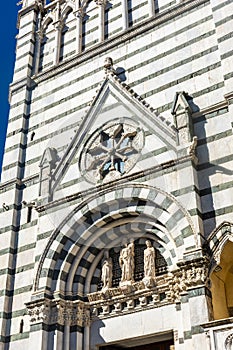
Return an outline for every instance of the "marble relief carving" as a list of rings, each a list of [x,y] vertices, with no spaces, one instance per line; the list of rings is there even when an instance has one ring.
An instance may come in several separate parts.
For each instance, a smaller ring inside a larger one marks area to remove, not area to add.
[[[188,288],[191,288],[200,285],[206,285],[208,281],[207,277],[208,273],[207,267],[203,264],[201,265],[192,265],[177,271],[171,275],[172,278],[169,283],[170,289],[170,296],[172,301],[175,302],[179,302],[181,298],[182,293],[183,293],[187,292]]]

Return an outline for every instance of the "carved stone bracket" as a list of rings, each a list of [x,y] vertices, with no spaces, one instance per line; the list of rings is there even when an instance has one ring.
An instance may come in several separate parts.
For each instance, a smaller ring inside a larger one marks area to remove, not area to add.
[[[31,324],[40,323],[51,324],[58,323],[62,325],[66,325],[73,326],[77,325],[81,327],[84,327],[90,324],[90,311],[89,304],[81,301],[65,301],[60,299],[51,301],[44,299],[38,301],[27,303],[28,315],[29,313]]]

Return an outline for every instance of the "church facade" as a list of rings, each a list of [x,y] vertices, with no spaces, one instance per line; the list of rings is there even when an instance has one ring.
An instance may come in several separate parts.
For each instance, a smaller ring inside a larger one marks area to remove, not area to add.
[[[232,51],[233,43],[232,18],[233,4],[230,0],[68,0],[23,0],[19,11],[15,69],[9,94],[10,110],[0,189],[0,350],[111,350],[115,349],[154,350],[182,350],[186,349],[233,350],[233,256],[233,74]]]

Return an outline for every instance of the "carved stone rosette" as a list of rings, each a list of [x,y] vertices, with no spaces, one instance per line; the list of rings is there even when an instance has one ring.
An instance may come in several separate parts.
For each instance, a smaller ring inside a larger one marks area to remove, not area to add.
[[[84,327],[90,325],[90,311],[89,304],[81,301],[65,301],[60,299],[51,301],[46,299],[28,303],[27,304],[28,313],[29,315],[31,324],[40,323],[51,324],[58,323],[61,325],[77,326]]]

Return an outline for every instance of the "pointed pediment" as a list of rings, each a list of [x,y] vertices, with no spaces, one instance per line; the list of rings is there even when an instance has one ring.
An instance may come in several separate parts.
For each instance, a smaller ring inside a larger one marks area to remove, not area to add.
[[[155,109],[152,107],[139,95],[128,85],[120,80],[114,73],[109,73],[98,91],[96,97],[94,97],[89,110],[87,113],[86,118],[90,118],[97,113],[99,113],[100,107],[104,104],[102,103],[109,104],[115,103],[125,107],[125,110],[131,111],[131,114],[136,116],[139,121],[142,117],[142,121],[152,124],[153,127],[160,137],[164,139],[172,148],[175,147],[175,141],[176,137],[174,128],[170,122],[165,120],[162,116],[158,115]]]
[[[76,133],[53,174],[53,178],[52,191],[54,192],[66,173],[69,166],[72,162],[74,158],[78,159],[80,174],[76,176],[84,176],[87,180],[91,182],[90,178],[85,176],[88,171],[96,166],[96,174],[101,173],[100,180],[110,168],[114,171],[110,174],[105,177],[111,181],[125,173],[130,171],[137,162],[138,155],[142,153],[144,158],[148,157],[147,153],[156,154],[156,149],[170,152],[170,158],[164,161],[170,160],[172,152],[174,159],[176,152],[176,130],[172,124],[156,113],[156,110],[152,107],[128,85],[120,80],[114,72],[108,72],[89,108],[82,120]],[[118,164],[110,163],[113,157],[117,158]],[[115,142],[116,146],[109,147],[110,142]],[[117,145],[117,140],[121,142],[122,146]],[[164,162],[158,159],[156,164]],[[84,172],[84,166],[88,168]],[[91,177],[95,177],[93,173]]]
[[[46,148],[43,154],[40,162],[39,167],[42,168],[47,165],[50,165],[52,169],[53,168],[58,160],[57,152],[55,148],[51,148],[50,147]]]
[[[176,92],[175,96],[171,110],[172,115],[176,115],[177,113],[181,113],[185,111],[187,111],[190,113],[192,112],[191,108],[187,100],[187,93],[183,91],[179,92]]]

